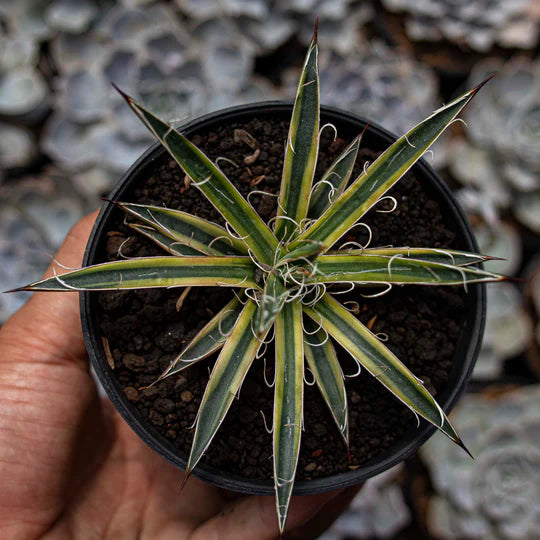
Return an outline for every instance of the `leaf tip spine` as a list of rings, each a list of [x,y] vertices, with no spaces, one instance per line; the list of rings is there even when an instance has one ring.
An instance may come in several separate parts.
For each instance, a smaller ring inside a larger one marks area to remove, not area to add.
[[[29,285],[27,286],[19,287],[3,291],[2,290],[2,294],[6,294],[11,293],[29,291],[33,289],[29,288],[33,285]]]
[[[454,439],[454,442],[466,452],[470,457],[470,458],[474,460],[474,456],[472,454],[466,446],[460,437],[456,438],[458,439]]]
[[[526,283],[527,279],[526,278],[516,277],[510,276],[500,275],[496,281],[507,281],[517,283]]]
[[[178,495],[181,495],[191,475],[192,470],[186,469],[186,472],[184,473],[184,477],[178,491]]]
[[[106,197],[101,197],[100,199],[104,202],[112,204],[118,207],[122,207],[125,203],[121,203],[121,202],[110,199]]]
[[[367,122],[365,126],[361,132],[358,137],[359,139],[362,138],[362,137],[370,126],[370,122]]]
[[[476,86],[470,90],[471,96],[475,96],[485,84],[486,84],[497,74],[496,72],[491,75],[481,82]]]
[[[111,84],[116,91],[123,97],[130,106],[134,104],[135,102],[129,95],[124,92],[113,82],[111,82]]]
[[[315,21],[314,30],[312,38],[312,42],[313,44],[317,44],[318,40],[318,33],[319,17],[317,16]]]

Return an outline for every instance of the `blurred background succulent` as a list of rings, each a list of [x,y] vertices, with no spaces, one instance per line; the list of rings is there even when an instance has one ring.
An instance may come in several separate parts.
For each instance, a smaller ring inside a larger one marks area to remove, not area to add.
[[[412,519],[411,512],[406,503],[402,489],[403,481],[403,466],[399,465],[367,481],[352,503],[350,508],[337,520],[330,530],[321,536],[320,540],[362,539],[381,538],[395,538],[398,532],[410,524]]]
[[[45,151],[57,161],[79,173],[74,178],[80,189],[90,196],[107,192],[113,182],[151,143],[151,138],[125,110],[110,85],[111,81],[134,90],[142,101],[170,120],[182,121],[208,111],[242,101],[271,97],[271,92],[248,81],[253,68],[254,46],[217,26],[210,31],[212,39],[199,28],[190,27],[169,4],[154,4],[143,9],[117,6],[103,12],[93,21],[90,30],[80,35],[61,33],[52,42],[52,57],[58,68],[54,112],[47,123],[42,143]]]
[[[529,49],[535,47],[538,37],[538,25],[540,13],[536,0],[382,0],[385,7],[390,10],[405,13],[405,27],[408,35],[412,40],[433,41],[447,40],[481,52],[487,52],[496,45],[505,47]]]
[[[476,103],[463,115],[469,127],[466,131],[466,136],[455,141],[450,167],[455,177],[470,189],[479,193],[480,211],[485,214],[491,207],[501,212],[509,211],[524,225],[536,233],[540,233],[540,60],[531,60],[523,56],[517,56],[505,61],[493,58],[479,63],[472,72],[468,83],[481,79],[487,74],[497,73],[481,104]]]
[[[536,537],[540,523],[540,510],[538,504],[540,496],[540,386],[535,385],[507,392],[472,395],[465,397],[450,417],[461,425],[476,461],[467,460],[436,435],[422,448],[420,454],[429,469],[435,492],[429,501],[427,512],[427,528],[435,538],[452,539],[456,538],[485,539],[524,539]]]
[[[112,80],[133,91],[146,105],[177,121],[233,104],[264,99],[290,99],[316,14],[320,19],[322,101],[369,117],[391,130],[402,133],[436,107],[491,72],[499,72],[465,115],[469,128],[456,124],[450,137],[428,157],[455,189],[475,228],[482,251],[508,257],[509,264],[489,269],[525,278],[525,283],[506,283],[489,290],[486,337],[475,374],[476,380],[524,382],[537,381],[540,374],[540,309],[539,162],[539,3],[534,0],[139,0],[0,0],[0,289],[38,279],[70,225],[99,202],[129,163],[153,141],[122,105],[108,83]],[[26,294],[0,296],[0,324],[25,300]],[[354,504],[350,516],[369,530],[370,516]],[[374,525],[373,536],[384,536],[381,529]],[[355,537],[350,527],[340,536]],[[390,482],[400,492],[403,485]]]

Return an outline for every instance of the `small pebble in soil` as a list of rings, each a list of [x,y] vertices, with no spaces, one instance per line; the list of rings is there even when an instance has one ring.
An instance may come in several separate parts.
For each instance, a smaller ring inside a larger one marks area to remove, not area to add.
[[[151,409],[149,415],[149,419],[152,424],[156,426],[162,426],[164,423],[164,417],[160,414],[154,409]]]
[[[184,403],[189,403],[193,400],[193,396],[194,397],[192,392],[188,390],[183,390],[180,395],[181,399]]]
[[[124,388],[124,392],[128,400],[132,401],[136,401],[138,399],[139,393],[137,389],[133,387],[129,386]]]
[[[132,353],[128,353],[123,357],[122,361],[125,367],[136,372],[144,370],[146,362],[145,358],[141,356]]]
[[[168,413],[172,412],[175,408],[175,405],[173,401],[169,399],[165,398],[159,398],[155,400],[153,405],[156,410],[161,413]]]
[[[146,399],[154,397],[158,392],[158,389],[154,386],[150,386],[152,387],[145,388],[142,394],[145,399],[146,397]]]
[[[175,385],[174,387],[175,391],[181,391],[181,390],[185,389],[188,384],[188,382],[186,377],[182,375],[180,375],[176,380]]]

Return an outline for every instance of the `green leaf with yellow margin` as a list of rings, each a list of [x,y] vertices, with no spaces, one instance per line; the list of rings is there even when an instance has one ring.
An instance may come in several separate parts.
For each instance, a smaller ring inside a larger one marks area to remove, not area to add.
[[[275,230],[276,236],[281,240],[287,241],[297,228],[293,221],[299,224],[307,215],[310,192],[316,165],[319,143],[319,124],[320,120],[319,103],[319,90],[317,28],[315,29],[299,80],[288,136],[280,192],[280,197]],[[291,219],[278,219],[281,215]]]
[[[493,257],[472,252],[468,252],[443,248],[400,247],[377,248],[357,249],[332,252],[328,252],[329,255],[337,255],[346,253],[352,255],[364,255],[388,257],[398,257],[450,265],[459,266],[467,266],[495,259]]]
[[[314,188],[310,197],[309,206],[308,217],[312,219],[318,219],[343,192],[347,185],[352,174],[363,135],[364,131],[355,138],[335,160]]]
[[[303,418],[303,365],[304,359],[302,317],[302,306],[300,301],[293,301],[285,304],[283,308],[276,318],[275,327],[275,382],[273,428],[273,447],[274,483],[276,495],[276,506],[280,532],[284,530],[298,462]]]
[[[239,299],[235,297],[208,322],[194,337],[179,355],[175,358],[164,372],[159,377],[156,382],[179,373],[188,367],[212,354],[220,349],[228,338],[232,330],[238,319],[243,307]]]
[[[305,331],[304,338],[304,352],[308,367],[312,371],[317,385],[327,405],[346,444],[348,445],[348,411],[344,376],[339,363],[335,349],[327,333],[321,327],[320,323],[316,323],[310,318],[304,317],[303,323]]]
[[[344,348],[371,374],[417,415],[422,417],[435,426],[456,443],[465,448],[460,438],[441,408],[419,380],[410,371],[376,336],[344,307],[327,293],[313,308],[304,306],[304,312],[315,321],[321,321],[324,329]]]
[[[306,281],[316,283],[342,283],[375,284],[379,283],[402,284],[415,284],[439,286],[446,285],[465,285],[469,283],[491,282],[505,280],[503,276],[468,266],[456,266],[400,257],[377,256],[364,254],[358,255],[347,254],[339,255],[323,255],[318,257],[314,263],[315,269]]]
[[[272,264],[275,256],[275,252],[279,250],[278,241],[272,232],[219,168],[199,149],[184,136],[117,88],[129,105],[153,134],[169,152],[191,179],[193,184],[201,191],[234,229],[261,262]]]
[[[255,276],[255,266],[249,257],[210,257],[206,256],[194,257],[149,257],[102,263],[59,275],[36,282],[16,290],[41,290],[58,291],[75,290],[79,291],[132,289],[145,288],[163,288],[197,286],[228,286],[246,288],[259,288]]]
[[[230,335],[220,353],[212,371],[199,408],[194,437],[186,469],[186,475],[190,474],[201,458],[213,439],[241,385],[249,368],[253,361],[262,342],[256,336],[252,328],[252,320],[258,308],[252,300],[248,300],[236,322]]]
[[[478,91],[481,85],[465,93],[447,105],[439,109],[400,138],[360,175],[323,215],[310,227],[289,245],[291,251],[307,240],[320,242],[328,249],[358,221],[423,155]]]
[[[204,254],[190,247],[175,240],[151,227],[137,223],[128,223],[129,227],[139,233],[145,236],[151,240],[162,249],[174,256],[202,256]]]
[[[225,256],[230,255],[248,255],[247,246],[240,240],[230,235],[223,227],[191,214],[177,210],[153,206],[119,202],[115,204],[128,214],[133,216],[179,243],[185,245],[202,253],[209,255]]]

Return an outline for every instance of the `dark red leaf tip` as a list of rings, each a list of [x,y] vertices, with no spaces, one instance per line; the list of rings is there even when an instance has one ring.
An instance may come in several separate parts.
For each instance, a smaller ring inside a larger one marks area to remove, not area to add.
[[[102,196],[101,199],[103,201],[112,204],[116,206],[120,206],[121,204],[120,202],[110,199],[106,197]]]
[[[488,82],[498,73],[494,73],[488,77],[471,90],[471,93],[474,95]]]
[[[179,495],[181,494],[189,479],[191,475],[191,471],[187,471],[184,473],[184,477],[182,481],[181,485],[179,489],[178,494]]]
[[[19,292],[27,291],[30,290],[25,287],[19,287],[12,289],[3,291],[2,294],[12,293]]]
[[[455,441],[471,458],[472,459],[474,460],[474,456],[472,454],[465,445],[461,439],[460,437],[457,441]]]
[[[111,82],[111,84],[116,91],[131,105],[134,101],[131,97],[124,92],[113,82]]]

